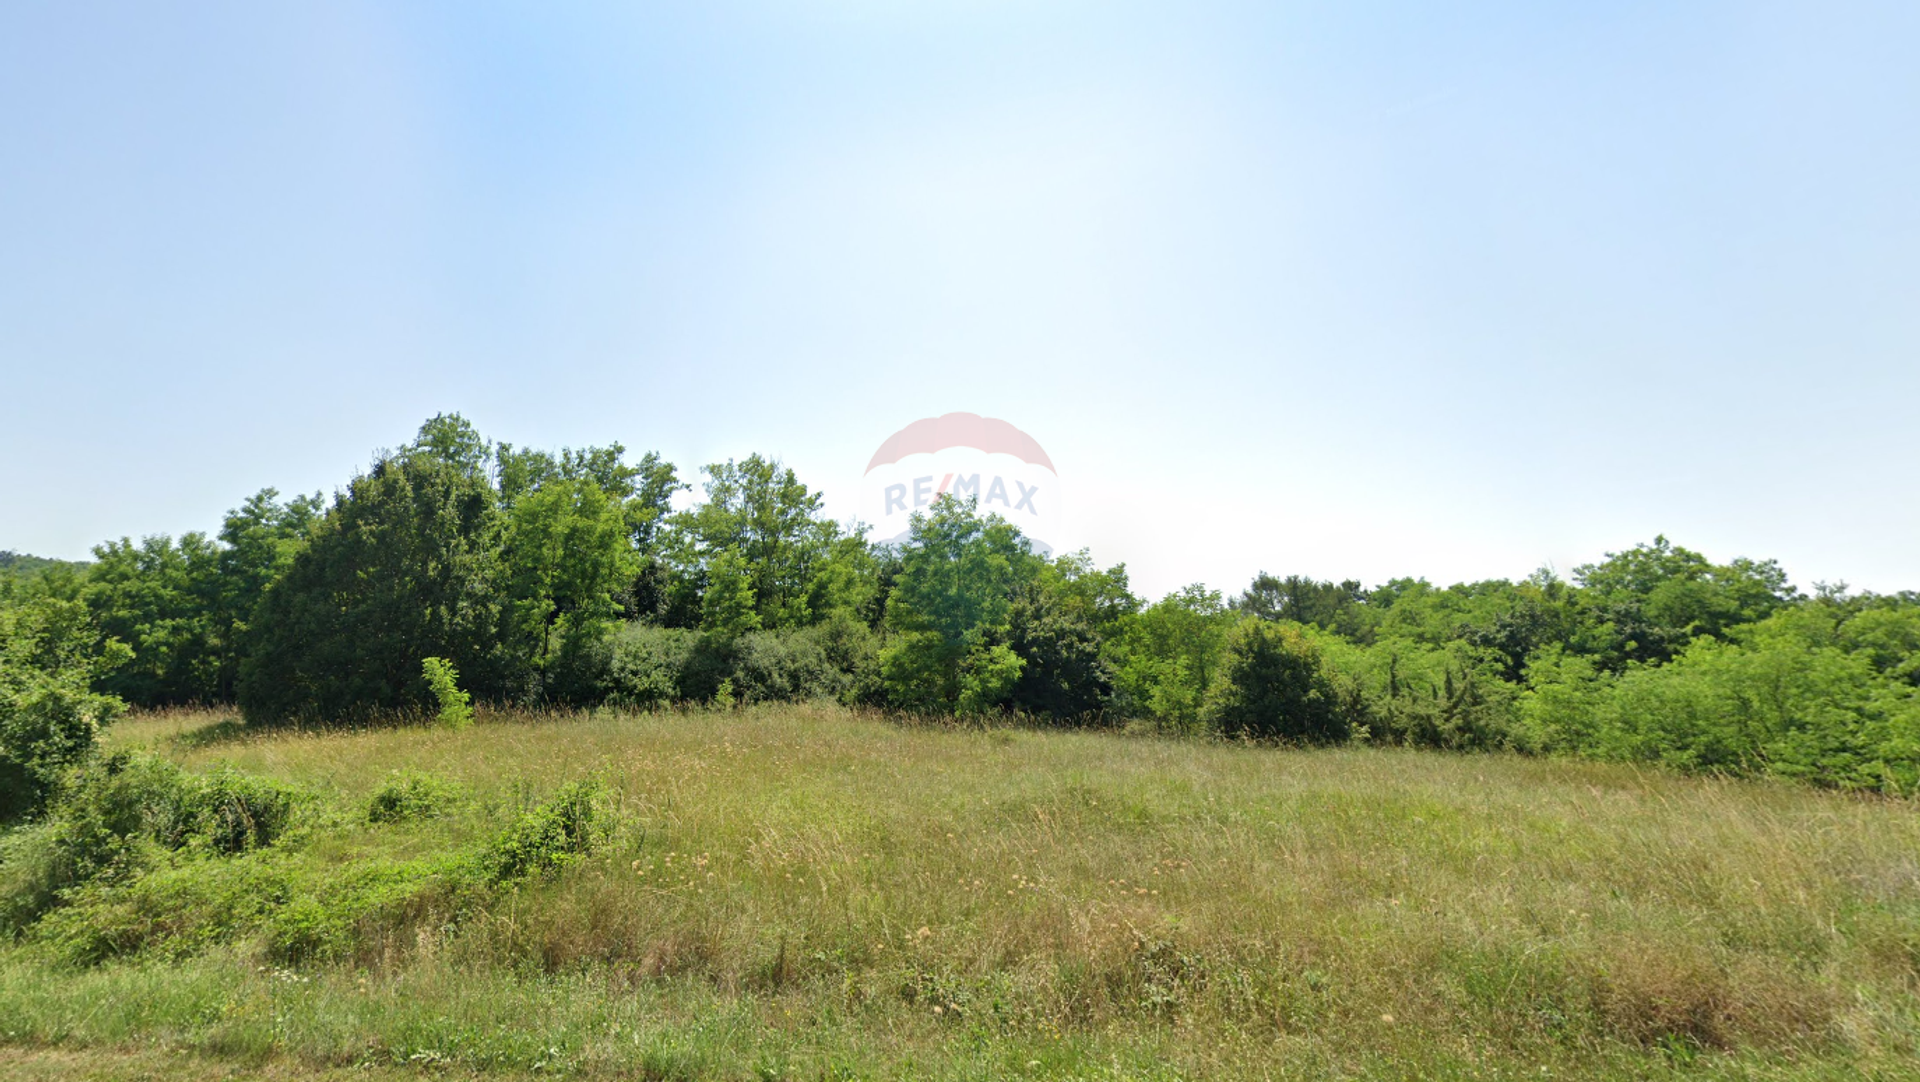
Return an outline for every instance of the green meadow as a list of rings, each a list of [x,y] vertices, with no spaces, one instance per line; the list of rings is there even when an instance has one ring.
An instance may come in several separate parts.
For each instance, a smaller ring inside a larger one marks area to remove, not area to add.
[[[906,721],[829,705],[480,716],[475,726],[252,731],[229,712],[138,714],[109,730],[104,761],[149,824],[165,792],[211,792],[237,813],[176,835],[86,836],[77,810],[5,834],[0,886],[11,899],[41,895],[0,948],[0,1078],[419,1077],[542,1074],[660,1079],[1909,1078],[1920,1052],[1920,826],[1912,802],[1775,782],[1686,777],[1619,764],[1354,746],[1302,749],[1131,734]],[[84,882],[59,870],[83,835],[114,857]]]

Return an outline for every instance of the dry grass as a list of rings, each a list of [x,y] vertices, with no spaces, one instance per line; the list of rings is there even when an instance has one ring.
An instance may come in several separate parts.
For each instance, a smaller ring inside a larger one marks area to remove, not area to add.
[[[340,871],[376,856],[407,857],[484,838],[506,814],[578,777],[602,776],[617,794],[622,828],[609,848],[551,882],[515,890],[451,926],[429,919],[363,942],[353,964],[305,974],[296,995],[274,985],[243,941],[176,971],[241,996],[297,999],[296,1018],[193,1024],[168,1016],[77,1022],[87,1003],[129,993],[155,966],[138,961],[80,973],[48,969],[24,948],[0,972],[0,1006],[38,1013],[11,1041],[138,1046],[171,1041],[226,1054],[338,1064],[418,1046],[432,1016],[469,1035],[521,1024],[560,1066],[658,1076],[911,1075],[1426,1077],[1695,1075],[1821,1077],[1904,1069],[1920,1043],[1920,819],[1910,803],[1840,797],[1778,784],[1685,779],[1613,766],[1353,748],[1305,752],[1095,734],[919,727],[806,708],[489,718],[464,734],[424,728],[256,735],[215,714],[135,718],[112,735],[202,768],[218,761],[299,783],[339,810],[360,807],[390,770],[421,769],[460,783],[473,799],[454,819],[404,831],[339,820],[306,842],[309,859]],[[454,1063],[527,1067],[528,1059],[471,1053]]]

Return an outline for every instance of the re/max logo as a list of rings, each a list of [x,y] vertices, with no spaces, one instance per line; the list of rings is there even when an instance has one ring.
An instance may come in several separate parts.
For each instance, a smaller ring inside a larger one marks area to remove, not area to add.
[[[964,477],[948,472],[935,489],[932,475],[912,480],[913,507],[926,507],[936,496],[951,493],[957,497],[968,493],[979,499],[981,475],[977,473]],[[982,507],[997,501],[1011,510],[1024,510],[1037,515],[1038,511],[1033,499],[1039,492],[1039,485],[1029,486],[1017,478],[1013,482],[1020,492],[1018,501],[1010,500],[1005,480],[996,474],[981,501]],[[897,509],[905,512],[907,508],[908,485],[901,483],[887,486],[884,491],[885,501],[884,515],[891,515]]]

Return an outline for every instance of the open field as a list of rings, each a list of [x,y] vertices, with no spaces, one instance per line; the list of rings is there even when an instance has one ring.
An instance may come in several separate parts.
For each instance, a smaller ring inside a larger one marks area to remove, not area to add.
[[[307,794],[284,841],[238,857],[174,854],[142,875],[51,913],[0,957],[0,1077],[192,1077],[234,1066],[297,1079],[357,1065],[385,1074],[558,1071],[657,1078],[1270,1078],[1911,1077],[1920,1046],[1920,818],[1913,803],[1827,794],[1784,784],[1719,782],[1597,764],[1353,748],[1301,751],[1087,733],[916,727],[827,707],[490,718],[467,732],[411,727],[328,733],[250,733],[223,714],[137,717],[110,734],[111,747],[145,746],[196,771],[222,764],[289,782]],[[556,872],[488,887],[459,880],[458,864],[566,784],[599,778],[610,831],[592,854]],[[433,816],[369,823],[368,801],[403,768],[448,781]]]

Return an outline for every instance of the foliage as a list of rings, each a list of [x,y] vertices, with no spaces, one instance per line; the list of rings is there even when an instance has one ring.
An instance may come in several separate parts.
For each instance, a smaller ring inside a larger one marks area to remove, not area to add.
[[[8,550],[0,550],[0,579],[29,580],[51,575],[83,573],[88,565],[83,561],[68,561],[36,556]]]
[[[552,799],[527,811],[480,854],[479,860],[488,877],[497,882],[536,876],[549,876],[594,851],[611,830],[610,812],[605,807],[609,794],[603,783],[591,780],[574,782],[562,788]]]
[[[729,671],[737,695],[743,703],[822,700],[849,702],[857,697],[863,675],[872,666],[877,648],[876,636],[865,624],[847,615],[835,620],[803,628],[753,632],[742,635],[735,644]]]
[[[164,536],[148,537],[137,544],[126,538],[97,545],[80,594],[104,631],[132,647],[134,656],[101,679],[100,688],[141,707],[232,701],[253,613],[268,585],[284,571],[322,509],[319,496],[297,497],[283,505],[271,487],[256,494],[226,516],[216,539],[190,532],[176,540]]]
[[[1366,632],[1366,619],[1361,610],[1367,598],[1359,581],[1350,579],[1336,584],[1293,575],[1280,578],[1261,571],[1244,593],[1234,599],[1231,606],[1235,611],[1267,620],[1284,620],[1338,632],[1350,638],[1362,638]]]
[[[378,824],[400,823],[435,818],[448,813],[461,799],[463,794],[460,786],[429,773],[415,770],[401,770],[391,773],[369,799],[366,814],[367,822]]]
[[[833,522],[819,518],[823,497],[799,481],[790,468],[757,454],[706,466],[705,502],[669,518],[665,543],[676,574],[670,617],[690,624],[696,613],[700,627],[723,634],[739,634],[754,627],[777,628],[801,626],[813,621],[817,579],[841,535]],[[726,593],[710,610],[700,598],[717,585]],[[722,620],[723,625],[710,625],[708,619]]]
[[[959,708],[965,695],[968,710],[983,710],[1000,702],[1011,689],[1025,663],[1004,644],[1011,630],[1009,617],[1017,591],[1039,577],[1043,563],[1016,529],[996,516],[979,517],[975,502],[943,497],[926,513],[915,512],[886,610],[891,639],[880,650],[879,665],[889,701],[907,709],[949,711]]]
[[[424,660],[441,657],[460,671],[474,700],[501,705],[641,706],[714,700],[724,686],[739,704],[824,699],[932,713],[1008,713],[1055,725],[1114,718],[1175,732],[1292,730],[1256,672],[1298,652],[1272,645],[1296,632],[1316,656],[1321,678],[1285,709],[1306,712],[1318,740],[1349,730],[1371,743],[1639,759],[1685,769],[1792,776],[1823,785],[1898,791],[1915,768],[1904,696],[1920,685],[1920,596],[1797,590],[1773,560],[1716,561],[1660,537],[1573,570],[1442,586],[1406,577],[1375,585],[1261,573],[1230,601],[1198,584],[1143,608],[1122,565],[1100,568],[1085,551],[1050,560],[1037,556],[1013,526],[954,499],[937,500],[898,546],[870,544],[865,527],[825,519],[822,497],[777,460],[755,454],[705,467],[705,500],[674,512],[678,472],[654,453],[630,462],[620,444],[549,452],[490,441],[458,414],[438,414],[331,501],[261,491],[227,515],[218,533],[105,542],[89,566],[9,556],[0,568],[0,607],[82,602],[93,626],[105,662],[64,677],[41,726],[80,737],[101,692],[144,706],[240,700],[252,721],[347,720],[432,706]],[[8,790],[43,802],[58,765]],[[1278,636],[1234,629],[1246,619],[1295,630]]]
[[[38,597],[15,603],[0,602],[0,823],[36,814],[57,791],[63,771],[84,761],[92,752],[98,732],[124,710],[122,700],[90,691],[91,683],[125,663],[132,651],[115,639],[102,640],[81,602]]]
[[[1737,644],[1699,637],[1669,665],[1635,666],[1616,676],[1564,655],[1547,659],[1531,674],[1533,687],[1522,699],[1523,714],[1540,748],[1609,759],[1655,761],[1681,770],[1797,778],[1828,786],[1910,794],[1920,786],[1920,691],[1878,670],[1871,655],[1813,641],[1783,613],[1744,630]]]
[[[457,730],[466,728],[472,723],[473,717],[469,694],[458,686],[458,673],[452,663],[445,658],[429,657],[422,660],[422,675],[437,705],[437,720],[442,726]]]
[[[686,688],[691,663],[701,644],[701,635],[688,629],[664,628],[635,623],[626,626],[612,639],[603,687],[606,701],[616,706],[643,707],[683,699],[705,697],[689,694]]]
[[[154,852],[187,850],[220,858],[272,846],[291,828],[299,792],[273,779],[244,774],[224,766],[197,777],[188,775],[166,760],[117,752],[87,763],[61,791],[45,821],[8,838],[5,859],[0,861],[0,935],[19,930],[56,905],[66,892],[101,878],[118,879],[133,875],[154,862]]]
[[[1297,626],[1247,617],[1228,632],[1223,660],[1205,704],[1205,715],[1224,735],[1321,743],[1343,740],[1351,725],[1322,663],[1319,651]]]
[[[721,643],[730,643],[747,633],[762,628],[762,618],[757,609],[756,594],[748,565],[736,552],[728,550],[716,554],[709,564],[707,585],[702,601],[701,628]]]
[[[1627,662],[1666,661],[1698,636],[1724,637],[1732,628],[1760,620],[1800,597],[1776,562],[1739,558],[1726,565],[1714,565],[1701,554],[1670,543],[1663,535],[1622,553],[1610,553],[1603,561],[1575,568],[1575,579],[1583,587],[1581,603],[1597,617],[1596,639],[1588,648],[1616,668]]]
[[[1023,589],[1008,611],[1004,658],[996,659],[1001,669],[992,686],[1003,688],[982,700],[986,703],[1004,702],[1015,710],[1033,716],[1064,721],[1087,720],[1098,716],[1111,698],[1113,686],[1111,668],[1102,653],[1100,636],[1088,619],[1088,608],[1073,604],[1073,597],[1049,586],[1044,579]],[[1005,675],[1011,675],[1010,683],[999,684]],[[977,680],[975,687],[990,686]]]
[[[1122,623],[1121,632],[1107,643],[1114,662],[1116,687],[1123,710],[1149,718],[1174,731],[1194,731],[1201,725],[1203,702],[1225,650],[1227,634],[1234,621],[1219,593],[1196,583],[1177,591]]]
[[[243,664],[238,696],[250,719],[264,721],[348,719],[378,711],[421,709],[428,694],[420,668],[425,657],[444,657],[454,664],[483,698],[498,698],[521,686],[524,670],[500,640],[509,600],[499,553],[503,521],[484,478],[416,448],[380,461],[342,493],[262,602],[255,650]]]
[[[135,656],[100,680],[103,690],[143,705],[167,705],[213,701],[218,693],[219,649],[214,630],[218,550],[203,534],[187,533],[176,542],[168,537],[148,537],[137,545],[127,539],[96,546],[83,595],[104,632],[130,645]]]
[[[1397,637],[1382,639],[1370,645],[1356,645],[1332,634],[1311,635],[1322,654],[1343,712],[1375,742],[1452,750],[1486,750],[1522,746],[1515,734],[1514,701],[1518,690],[1501,676],[1504,660],[1498,652],[1463,641],[1435,644]]]

